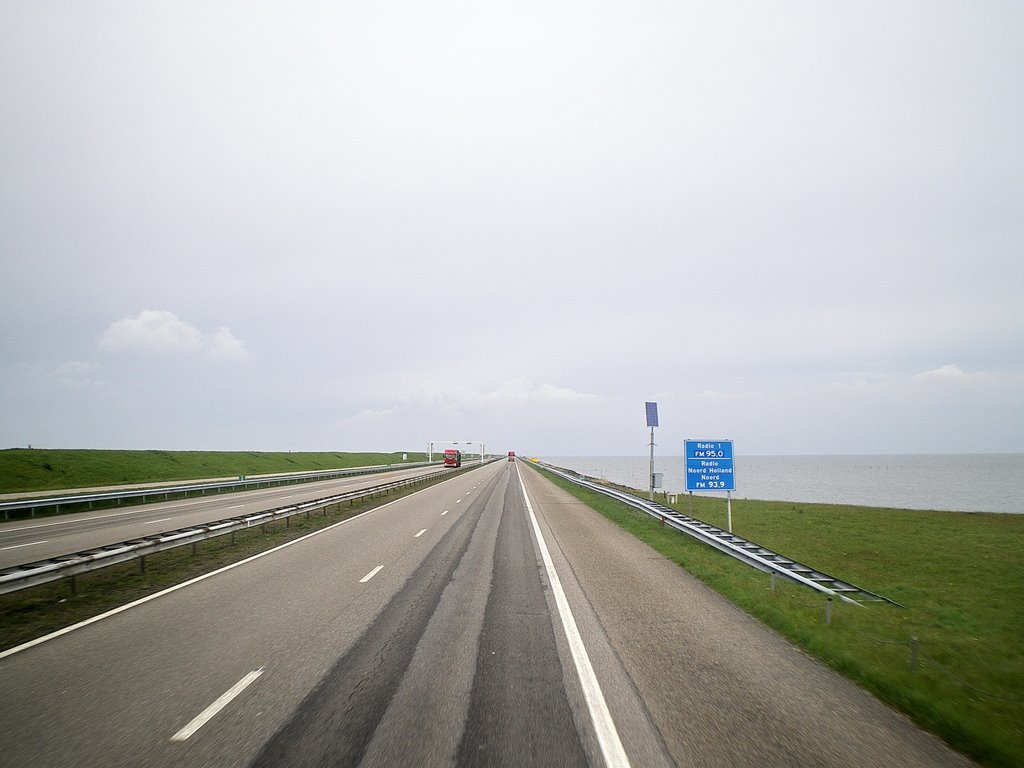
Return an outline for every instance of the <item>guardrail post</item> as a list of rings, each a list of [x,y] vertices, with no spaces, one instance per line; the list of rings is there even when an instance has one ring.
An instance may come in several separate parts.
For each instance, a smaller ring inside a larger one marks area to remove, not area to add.
[[[919,642],[917,636],[912,636],[909,643],[910,647],[910,667],[911,671],[916,671],[918,668],[918,658]]]
[[[774,594],[776,590],[776,574],[773,570],[770,575],[770,591]]]
[[[145,573],[145,562],[146,556],[142,554],[139,558],[140,568],[140,573],[143,574]]]
[[[830,625],[831,621],[832,609],[832,598],[828,597],[826,601],[825,609],[825,613],[826,625]]]

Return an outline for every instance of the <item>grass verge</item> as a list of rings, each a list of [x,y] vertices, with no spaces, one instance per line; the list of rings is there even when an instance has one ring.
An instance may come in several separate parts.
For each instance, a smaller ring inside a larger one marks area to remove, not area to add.
[[[403,463],[403,453],[278,452],[80,450],[73,449],[0,449],[0,493],[60,491],[64,489],[188,480],[348,468],[352,467]],[[407,452],[408,462],[426,461],[427,454]]]
[[[830,623],[826,623],[825,597],[807,588],[777,578],[775,592],[770,591],[770,577],[656,521],[633,508],[544,472],[551,480],[696,576],[730,601],[980,763],[990,766],[1024,766],[1024,516],[882,509],[852,506],[733,500],[733,530],[737,534],[901,603],[906,609],[879,603],[861,607],[833,603]],[[693,497],[674,505],[683,512],[725,528],[725,498]],[[911,637],[917,639],[916,663],[912,669]]]

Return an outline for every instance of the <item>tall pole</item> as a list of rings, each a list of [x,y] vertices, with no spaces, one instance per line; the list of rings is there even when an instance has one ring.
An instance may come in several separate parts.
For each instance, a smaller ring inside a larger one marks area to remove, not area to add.
[[[650,452],[649,477],[649,500],[654,501],[654,426],[651,427]]]
[[[646,418],[646,424],[651,429],[650,448],[649,483],[649,500],[654,501],[654,486],[655,482],[654,473],[654,430],[658,425],[657,402],[645,402]]]

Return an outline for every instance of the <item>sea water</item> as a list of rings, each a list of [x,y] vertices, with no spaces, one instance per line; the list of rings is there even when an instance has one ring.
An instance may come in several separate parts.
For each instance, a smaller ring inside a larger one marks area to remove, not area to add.
[[[918,455],[736,456],[734,462],[735,488],[733,499],[785,500],[803,502],[851,504],[865,506],[979,512],[1024,513],[1024,454],[930,454]],[[641,490],[648,489],[649,456],[627,457],[541,457],[542,461]],[[654,472],[663,474],[663,491],[685,494],[683,456],[655,456]]]

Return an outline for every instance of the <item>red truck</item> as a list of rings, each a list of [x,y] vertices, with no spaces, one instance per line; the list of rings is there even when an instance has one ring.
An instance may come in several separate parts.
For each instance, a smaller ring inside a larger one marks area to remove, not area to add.
[[[508,461],[510,462],[514,461],[515,457],[515,452],[513,451],[509,451],[508,454]]]
[[[454,449],[444,449],[444,467],[454,467],[456,468],[461,467],[462,461],[461,451]]]

